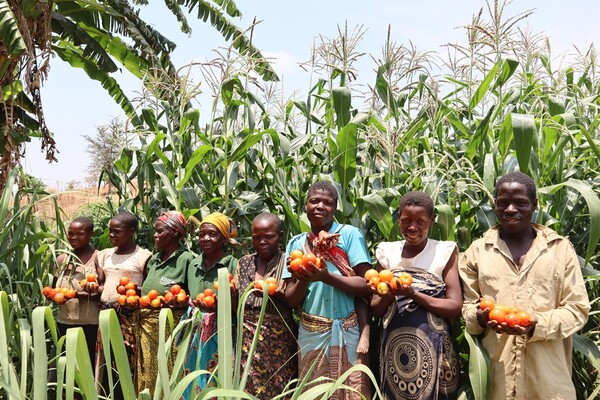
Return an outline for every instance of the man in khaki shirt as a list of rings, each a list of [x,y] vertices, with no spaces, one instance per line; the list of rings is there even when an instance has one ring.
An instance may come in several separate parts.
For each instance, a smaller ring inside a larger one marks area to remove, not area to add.
[[[577,256],[571,243],[548,227],[530,223],[537,204],[536,188],[532,179],[523,173],[517,172],[502,176],[497,183],[495,193],[495,211],[500,224],[488,230],[482,238],[474,242],[460,258],[459,268],[464,294],[463,315],[468,333],[482,336],[482,343],[490,358],[492,384],[491,399],[576,399],[575,390],[571,380],[572,360],[572,335],[585,325],[590,306]],[[526,327],[518,326],[510,327],[504,322],[500,324],[489,318],[490,309],[479,310],[479,302],[482,297],[490,298],[497,304],[517,307],[531,314],[531,324]]]

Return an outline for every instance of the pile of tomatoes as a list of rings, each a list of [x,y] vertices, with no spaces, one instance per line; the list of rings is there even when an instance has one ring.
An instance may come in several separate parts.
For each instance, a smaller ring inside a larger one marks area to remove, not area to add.
[[[411,274],[405,272],[396,278],[391,270],[384,269],[378,272],[376,269],[369,269],[365,274],[365,278],[370,286],[376,290],[378,294],[383,295],[390,293],[391,289],[396,290],[401,286],[411,286],[413,280]]]
[[[276,293],[278,287],[276,278],[272,277],[269,277],[263,280],[259,280],[255,281],[254,286],[254,288],[259,290],[262,291],[263,289],[263,285],[262,287],[263,282],[266,286],[269,295],[272,296]]]
[[[215,306],[217,297],[215,293],[212,289],[208,288],[202,292],[197,295],[195,299],[195,305],[198,306],[203,306],[206,308],[211,308]]]
[[[505,323],[512,328],[516,326],[526,327],[531,324],[531,317],[529,313],[516,307],[509,307],[499,304],[495,304],[493,300],[488,298],[480,298],[479,309],[484,310],[489,309],[488,319],[496,321],[499,324]]]
[[[314,271],[313,265],[319,268],[325,268],[325,263],[321,261],[321,259],[317,257],[313,254],[305,254],[299,250],[294,250],[290,252],[290,260],[289,267],[291,271],[297,271],[303,268],[308,271]]]
[[[42,289],[42,294],[49,300],[54,302],[58,304],[64,304],[66,301],[75,297],[77,293],[75,289],[69,288],[52,288],[47,286]]]
[[[125,293],[120,295],[117,300],[118,304],[122,306],[126,306],[130,308],[140,308],[159,309],[165,307],[181,308],[187,306],[189,301],[189,297],[185,291],[180,285],[176,284],[172,285],[164,294],[159,294],[157,290],[153,289],[148,292],[148,294],[141,296],[138,295],[138,289],[136,284],[129,281],[129,277],[121,277],[120,284],[117,288],[118,293],[122,293],[125,289]]]
[[[129,277],[125,276],[120,278],[119,283],[116,290],[119,295],[117,299],[117,303],[122,306],[127,306],[131,308],[135,308],[139,307],[139,298],[137,284],[133,282],[131,282]]]
[[[214,281],[213,286],[214,290],[210,288],[205,289],[205,290],[197,295],[193,303],[197,307],[202,308],[206,308],[210,309],[214,307],[216,303],[217,299],[216,293],[218,290],[218,281]],[[235,285],[233,281],[233,276],[230,272],[228,277],[229,283],[230,291],[235,291]]]
[[[184,289],[178,284],[173,284],[163,295],[159,294],[157,290],[152,289],[147,294],[140,297],[139,302],[140,307],[145,308],[159,309],[164,307],[181,308],[187,306],[189,301],[189,297]]]
[[[58,287],[54,288],[47,286],[42,289],[42,294],[49,300],[54,302],[58,304],[63,304],[67,301],[76,297],[77,293],[77,290],[70,288],[62,288]],[[96,274],[88,274],[84,279],[79,282],[83,290],[90,293],[95,293],[98,287],[97,278]]]

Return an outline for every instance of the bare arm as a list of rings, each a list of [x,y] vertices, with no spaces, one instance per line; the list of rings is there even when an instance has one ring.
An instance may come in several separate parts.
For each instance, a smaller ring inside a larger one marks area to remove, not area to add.
[[[102,268],[99,264],[98,257],[96,256],[94,263],[96,271],[97,276],[98,284],[99,285],[96,291],[97,293],[101,293],[103,290],[105,280],[105,276],[104,272]]]
[[[288,306],[292,308],[296,308],[300,307],[304,299],[309,282],[304,280],[297,279],[292,276],[292,277],[284,279],[285,285],[285,301]]]
[[[378,294],[374,288],[373,290],[373,295],[370,303],[370,307],[373,314],[377,317],[381,317],[384,315],[390,304],[395,301],[395,295],[391,292],[387,294],[383,295]]]

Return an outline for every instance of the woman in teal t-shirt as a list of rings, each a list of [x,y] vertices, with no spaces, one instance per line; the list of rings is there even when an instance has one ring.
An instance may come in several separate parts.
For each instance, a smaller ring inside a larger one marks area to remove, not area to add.
[[[186,220],[183,214],[177,211],[169,211],[160,215],[154,225],[154,237],[155,246],[158,252],[153,255],[147,266],[147,275],[144,280],[141,290],[142,296],[147,295],[154,290],[163,295],[174,285],[178,285],[187,292],[188,288],[187,279],[188,268],[195,256],[181,243],[186,233]],[[159,319],[160,309],[144,309],[139,310],[139,324],[136,353],[138,380],[137,378],[138,393],[147,387],[153,396],[157,377],[157,354],[159,335]],[[174,320],[180,320],[185,310],[185,306],[173,309]],[[173,353],[168,365],[171,367],[174,357]]]

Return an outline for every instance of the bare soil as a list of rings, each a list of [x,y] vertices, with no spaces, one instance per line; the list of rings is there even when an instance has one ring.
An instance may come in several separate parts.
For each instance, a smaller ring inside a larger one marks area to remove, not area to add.
[[[117,196],[106,191],[98,193],[97,189],[80,189],[82,190],[67,191],[59,193],[54,193],[50,190],[51,195],[44,199],[37,202],[35,206],[40,217],[45,220],[56,220],[55,209],[55,200],[61,211],[61,218],[65,220],[69,220],[77,217],[84,206],[96,203],[106,203],[107,196],[111,196],[113,201],[117,202]]]

